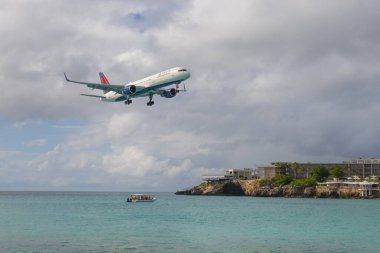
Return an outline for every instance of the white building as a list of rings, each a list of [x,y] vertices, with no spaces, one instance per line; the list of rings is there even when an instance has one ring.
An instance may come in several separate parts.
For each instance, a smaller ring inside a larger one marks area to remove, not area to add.
[[[203,181],[209,181],[207,182],[215,181],[219,181],[235,179],[250,179],[254,178],[254,170],[250,168],[246,168],[242,169],[229,169],[225,171],[224,175],[203,175],[202,177]]]
[[[356,181],[343,181],[336,180],[332,181],[327,181],[322,183],[318,183],[318,185],[322,186],[326,186],[336,188],[340,187],[351,188],[355,188],[359,190],[362,197],[368,197],[373,195],[373,191],[379,191],[379,183],[377,182],[372,182],[364,181],[360,182]]]
[[[231,179],[241,179],[239,178],[248,179],[252,179],[253,177],[253,169],[249,168],[246,168],[242,169],[229,169],[225,171],[224,177]]]

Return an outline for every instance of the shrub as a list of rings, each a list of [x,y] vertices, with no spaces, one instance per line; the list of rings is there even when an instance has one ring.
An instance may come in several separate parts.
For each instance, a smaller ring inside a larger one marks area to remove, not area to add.
[[[332,168],[331,168],[329,172],[331,176],[335,178],[339,178],[344,176],[344,173],[340,167],[334,167]]]
[[[289,184],[291,181],[292,183],[293,178],[291,176],[278,174],[278,175],[275,176],[272,180],[273,184],[276,186],[281,186]]]
[[[311,171],[311,175],[316,181],[321,182],[325,180],[329,175],[329,171],[322,165],[318,165]]]
[[[313,178],[308,178],[304,179],[298,179],[294,180],[289,184],[292,186],[310,187],[314,187],[317,183],[317,181]]]
[[[269,186],[271,182],[269,179],[260,179],[259,181],[259,185],[262,186]]]

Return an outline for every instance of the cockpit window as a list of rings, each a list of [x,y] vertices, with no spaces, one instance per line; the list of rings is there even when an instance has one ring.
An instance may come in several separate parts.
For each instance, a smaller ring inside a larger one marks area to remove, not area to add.
[[[186,69],[179,69],[178,72],[188,71]]]

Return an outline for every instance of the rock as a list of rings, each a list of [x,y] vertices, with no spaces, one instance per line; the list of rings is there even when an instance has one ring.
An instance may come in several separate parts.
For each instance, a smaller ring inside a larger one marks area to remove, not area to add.
[[[318,186],[316,189],[316,197],[321,198],[338,198],[339,196],[337,192],[337,189],[332,187],[322,186]]]
[[[174,194],[183,195],[219,195],[242,196],[269,197],[307,197],[330,198],[361,198],[360,194],[358,190],[354,188],[337,188],[325,186],[310,187],[298,186],[292,186],[288,185],[280,187],[270,186],[272,185],[260,186],[259,180],[224,180],[226,181],[204,182],[199,185],[187,190],[178,191]]]
[[[269,188],[267,187],[261,187],[259,188],[254,191],[253,190],[252,196],[259,197],[269,197]]]
[[[283,195],[283,189],[280,187],[275,187],[271,189],[270,188],[268,193],[270,197],[282,197]]]
[[[213,182],[205,182],[188,190],[178,191],[174,194],[181,195],[227,195],[244,196],[245,194],[240,184],[236,181],[232,181],[228,180],[229,181]]]
[[[337,193],[338,194],[340,198],[359,198],[361,197],[359,192],[356,189],[352,188],[338,188]]]
[[[246,196],[253,196],[255,195],[258,188],[260,188],[260,185],[258,180],[239,180],[239,184],[240,184],[243,191]]]
[[[304,189],[303,187],[297,186],[290,186],[286,185],[288,186],[283,186],[283,196],[286,197],[303,197]]]
[[[304,190],[304,194],[303,192],[304,197],[311,198],[309,197],[314,197],[316,193],[315,188],[313,187],[306,187]]]

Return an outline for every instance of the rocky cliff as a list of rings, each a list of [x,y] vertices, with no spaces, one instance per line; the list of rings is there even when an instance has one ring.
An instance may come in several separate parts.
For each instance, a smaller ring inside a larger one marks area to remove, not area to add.
[[[332,188],[324,186],[312,187],[289,186],[289,185],[279,187],[271,186],[260,186],[259,180],[225,180],[227,181],[211,182],[204,182],[199,185],[187,190],[178,191],[174,194],[183,195],[212,195],[235,196],[244,196],[267,197],[290,197],[307,198],[311,197],[322,198],[360,198],[360,193],[357,189],[337,188]]]

